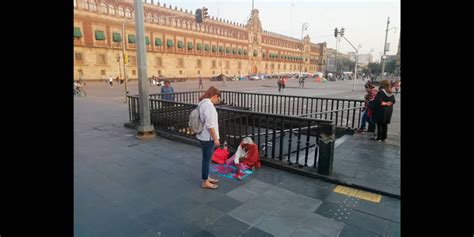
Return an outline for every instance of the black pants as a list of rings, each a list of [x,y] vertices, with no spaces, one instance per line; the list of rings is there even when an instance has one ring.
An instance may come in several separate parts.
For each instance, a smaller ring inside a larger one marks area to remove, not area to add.
[[[387,132],[388,124],[384,123],[377,122],[377,136],[376,140],[382,140],[382,141],[387,139]]]

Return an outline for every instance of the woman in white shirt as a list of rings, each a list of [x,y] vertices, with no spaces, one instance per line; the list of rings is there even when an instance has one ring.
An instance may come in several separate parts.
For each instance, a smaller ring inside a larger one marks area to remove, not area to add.
[[[220,146],[219,137],[218,115],[214,105],[219,103],[221,92],[216,88],[212,86],[199,98],[199,112],[201,120],[203,123],[204,127],[202,131],[196,135],[201,144],[203,158],[202,163],[202,188],[216,189],[219,186],[215,184],[219,181],[217,179],[213,179],[209,177],[209,164],[215,148]]]

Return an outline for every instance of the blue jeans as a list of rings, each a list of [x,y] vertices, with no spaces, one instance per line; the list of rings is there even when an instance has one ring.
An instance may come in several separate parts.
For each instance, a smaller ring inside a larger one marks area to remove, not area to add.
[[[360,125],[360,129],[365,130],[367,119],[368,111],[367,109],[363,112],[361,124]]]
[[[214,151],[214,141],[203,141],[199,140],[201,144],[202,154],[203,159],[202,160],[202,180],[206,180],[208,179],[209,169],[209,164]]]

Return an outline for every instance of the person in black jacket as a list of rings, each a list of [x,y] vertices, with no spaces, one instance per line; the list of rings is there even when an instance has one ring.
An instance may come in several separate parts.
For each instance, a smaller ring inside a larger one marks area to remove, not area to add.
[[[393,105],[395,102],[395,97],[392,92],[391,88],[391,84],[389,80],[383,80],[380,84],[378,92],[374,100],[374,120],[377,125],[377,136],[374,140],[385,142],[387,138],[387,131],[388,125],[391,120],[393,109]]]

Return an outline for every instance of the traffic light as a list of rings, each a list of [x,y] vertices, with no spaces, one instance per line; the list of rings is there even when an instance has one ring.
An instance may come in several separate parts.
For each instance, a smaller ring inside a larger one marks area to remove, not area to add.
[[[336,26],[334,34],[335,38],[337,38],[338,34],[338,30]]]
[[[341,36],[344,36],[344,30],[346,29],[342,28],[341,28],[340,32]]]
[[[207,19],[208,17],[208,8],[204,7],[202,7],[202,14],[203,20]]]
[[[202,23],[203,21],[202,9],[196,9],[195,14],[195,21],[198,23]]]
[[[203,7],[199,9],[196,9],[195,14],[195,20],[197,23],[201,23],[207,19],[208,17],[208,8],[204,7]]]

